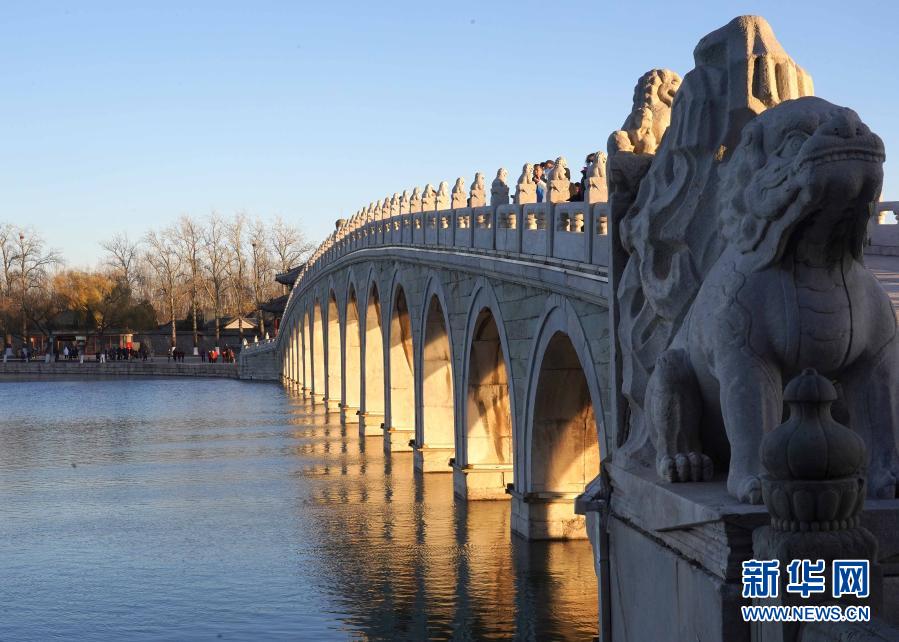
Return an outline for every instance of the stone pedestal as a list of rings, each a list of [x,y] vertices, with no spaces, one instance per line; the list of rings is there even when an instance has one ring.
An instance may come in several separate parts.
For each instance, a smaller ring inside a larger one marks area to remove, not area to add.
[[[585,518],[575,512],[576,493],[522,493],[512,490],[510,492],[512,500],[512,532],[528,540],[556,540],[587,539]]]
[[[507,491],[507,485],[513,483],[513,468],[511,464],[493,464],[471,465],[463,467],[454,464],[452,468],[454,494],[461,499],[472,500],[508,500],[510,496]]]
[[[310,392],[309,397],[310,401],[315,405],[321,405],[325,402],[325,397],[323,393]]]
[[[387,455],[393,452],[412,452],[412,447],[409,442],[414,440],[415,433],[414,429],[396,428],[385,426],[383,430],[384,442],[384,451]]]
[[[323,402],[329,412],[332,411],[339,410],[341,405],[339,397],[335,399],[329,398],[324,398]]]
[[[359,433],[361,437],[374,436],[383,436],[384,413],[362,412],[358,412],[359,424]]]
[[[340,422],[344,425],[355,425],[358,421],[358,407],[357,407],[344,404],[340,406]]]
[[[413,458],[415,471],[423,473],[451,473],[450,460],[454,455],[454,449],[451,447],[432,447],[426,446],[415,446]]]
[[[608,611],[604,641],[627,642],[658,640],[749,641],[752,637],[751,625],[743,621],[740,606],[752,603],[742,597],[742,562],[753,558],[753,532],[771,523],[766,506],[739,503],[727,493],[724,481],[671,484],[658,481],[653,471],[641,468],[626,469],[608,461],[603,464],[611,492],[604,512],[583,495],[578,502],[595,528],[590,537],[599,578],[599,592],[609,598],[599,609]],[[899,530],[899,500],[867,500],[861,522],[881,543],[878,555],[883,574],[884,596],[883,616],[888,620],[899,617],[899,542],[894,534]]]

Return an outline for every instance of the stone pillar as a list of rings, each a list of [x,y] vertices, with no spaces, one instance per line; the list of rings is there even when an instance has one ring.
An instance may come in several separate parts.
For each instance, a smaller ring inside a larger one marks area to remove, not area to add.
[[[883,613],[883,570],[877,561],[878,544],[875,537],[860,521],[866,490],[866,480],[862,470],[868,458],[864,442],[859,435],[832,419],[830,409],[838,394],[830,381],[808,368],[786,386],[783,399],[790,405],[790,419],[765,435],[761,447],[763,463],[767,471],[762,480],[763,499],[771,517],[770,524],[756,529],[753,534],[754,559],[778,561],[780,570],[777,597],[753,600],[758,605],[813,606],[836,605],[870,605],[873,617]],[[868,598],[833,597],[832,573],[834,560],[867,560],[870,565]],[[804,597],[788,590],[789,566],[804,559],[824,566],[820,570],[822,590]],[[752,624],[754,640],[758,642],[796,642],[802,638],[800,622],[765,622]]]
[[[527,163],[522,167],[522,172],[518,180],[515,194],[513,200],[516,205],[527,204],[532,204],[537,202],[536,191],[536,185],[533,179],[533,164]]]

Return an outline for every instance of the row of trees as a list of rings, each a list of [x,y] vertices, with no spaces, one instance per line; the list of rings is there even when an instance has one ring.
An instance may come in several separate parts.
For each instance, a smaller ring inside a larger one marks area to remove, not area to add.
[[[48,247],[37,231],[0,223],[0,255],[3,271],[0,293],[0,332],[24,338],[36,332],[49,336],[63,311],[69,313],[69,318],[101,335],[109,328],[149,329],[146,325],[170,324],[172,345],[176,342],[178,319],[189,319],[195,346],[198,341],[200,319],[214,318],[216,346],[220,338],[220,319],[225,316],[238,316],[241,334],[244,316],[255,311],[260,334],[267,330],[260,305],[284,290],[274,280],[274,275],[300,264],[312,248],[300,230],[278,218],[268,222],[241,212],[227,218],[214,213],[202,219],[184,215],[173,225],[149,231],[143,238],[132,240],[125,234],[117,234],[101,244],[103,257],[98,267],[88,270],[66,269],[60,253]]]

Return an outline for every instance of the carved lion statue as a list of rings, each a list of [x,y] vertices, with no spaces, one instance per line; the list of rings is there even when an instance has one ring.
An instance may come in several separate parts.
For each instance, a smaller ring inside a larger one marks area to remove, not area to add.
[[[522,172],[517,182],[519,184],[529,184],[534,182],[533,177],[534,172],[534,168],[533,164],[529,163],[525,163],[522,168]]]
[[[705,277],[671,344],[659,356],[645,391],[647,422],[655,445],[657,471],[667,481],[700,481],[712,478],[713,464],[728,467],[727,490],[743,502],[761,502],[759,445],[764,434],[783,421],[783,385],[806,368],[813,368],[835,382],[841,391],[840,412],[849,413],[845,422],[865,439],[870,456],[868,475],[870,494],[895,498],[899,473],[897,442],[899,420],[899,356],[895,313],[887,295],[862,260],[867,223],[883,182],[884,145],[852,111],[811,96],[786,101],[758,115],[743,127],[739,143],[719,172],[718,211],[726,246]]]

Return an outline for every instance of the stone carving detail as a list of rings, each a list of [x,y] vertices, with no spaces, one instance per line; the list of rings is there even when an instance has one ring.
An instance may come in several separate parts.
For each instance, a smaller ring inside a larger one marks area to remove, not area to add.
[[[532,164],[527,163],[523,165],[522,173],[518,179],[514,201],[515,204],[527,204],[536,203],[536,185],[533,178],[534,172]]]
[[[548,197],[547,201],[551,203],[557,203],[568,202],[570,198],[570,181],[568,168],[566,159],[563,157],[557,157],[554,168],[548,179]]]
[[[857,526],[865,495],[865,479],[862,475],[866,455],[864,442],[860,436],[834,420],[831,415],[831,406],[838,398],[836,390],[830,381],[809,367],[785,387],[783,399],[790,407],[789,419],[766,434],[761,444],[761,457],[767,474],[762,477],[763,499],[772,516],[772,527],[782,531],[833,531]]]
[[[702,39],[694,53],[697,67],[685,77],[671,113],[670,127],[643,168],[634,204],[619,225],[622,246],[628,256],[616,288],[623,391],[631,410],[624,455],[653,464],[666,481],[710,480],[714,465],[727,469],[727,490],[742,501],[761,502],[759,442],[780,421],[784,382],[808,366],[839,382],[852,427],[868,441],[870,493],[895,497],[899,458],[896,452],[899,400],[894,399],[899,379],[895,317],[889,300],[860,259],[868,219],[882,182],[883,145],[852,111],[809,96],[812,79],[785,53],[762,17],[741,17]],[[613,189],[629,180],[616,178],[617,157],[638,154],[610,144]],[[641,143],[645,155],[652,141]]]
[[[451,195],[451,209],[456,209],[465,208],[467,203],[466,191],[464,179],[465,178],[459,177],[455,183]],[[448,209],[446,208],[437,208],[440,209]]]
[[[674,72],[666,69],[654,69],[642,75],[635,86],[632,110],[620,130],[616,131],[610,136],[608,147],[610,155],[621,150],[638,154],[654,154],[670,122],[673,99],[681,83],[681,77]]]
[[[595,153],[595,161],[589,166],[587,177],[588,181],[584,201],[590,204],[607,202],[608,198],[608,192],[606,174],[606,154],[600,150]]]
[[[399,207],[399,212],[401,215],[410,214],[410,195],[408,190],[404,190],[400,196]]]
[[[436,203],[436,194],[430,183],[424,187],[421,196],[421,211],[426,212],[434,211]]]
[[[503,168],[499,168],[495,178],[492,183],[491,190],[491,206],[495,207],[499,205],[505,205],[509,204],[509,188],[507,184],[507,171]]]
[[[438,188],[435,199],[435,209],[439,211],[449,209],[450,207],[450,193],[448,183],[447,181],[441,181]]]
[[[468,200],[468,207],[481,207],[486,206],[485,180],[482,172],[477,172],[471,186],[470,193]]]
[[[389,211],[391,217],[398,215],[400,212],[400,197],[399,193],[394,193],[390,200],[390,204]]]
[[[392,208],[392,201],[390,197],[385,197],[382,203],[381,209],[381,213],[380,220],[388,219],[391,214]]]
[[[410,204],[409,209],[410,213],[418,213],[422,211],[422,197],[420,191],[418,187],[414,187],[412,193],[410,197]]]

